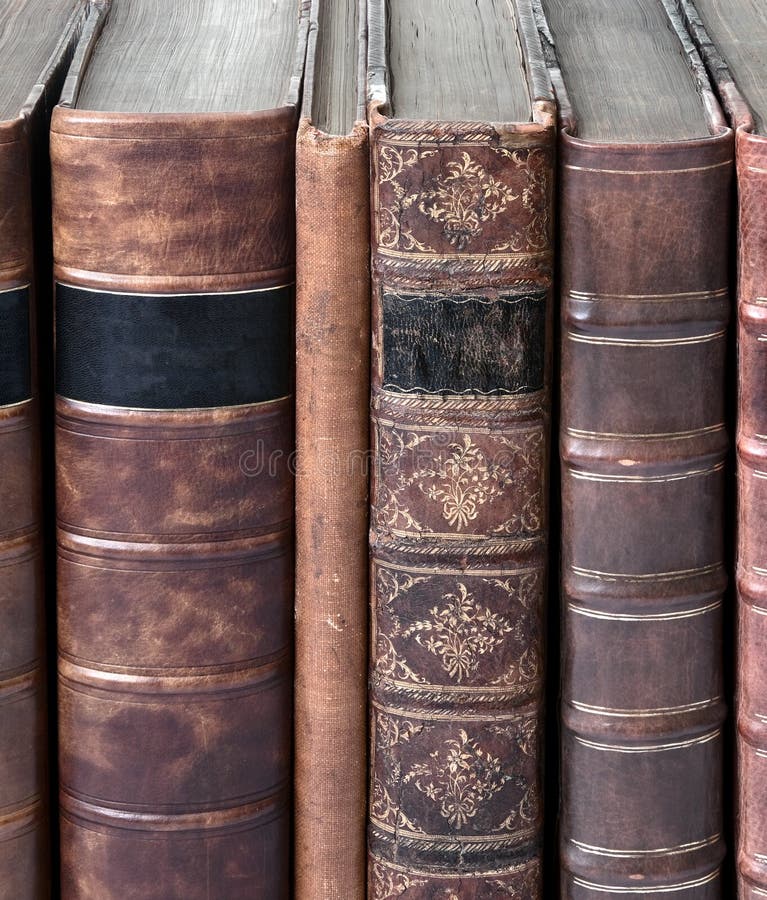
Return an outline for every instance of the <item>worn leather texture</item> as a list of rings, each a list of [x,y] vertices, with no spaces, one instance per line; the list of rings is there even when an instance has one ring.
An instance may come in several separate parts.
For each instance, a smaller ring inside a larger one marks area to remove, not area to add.
[[[561,134],[562,357],[561,394],[563,655],[562,722],[561,896],[576,900],[596,900],[605,896],[647,897],[660,893],[699,900],[721,898],[723,741],[722,598],[726,583],[723,540],[724,466],[728,443],[724,420],[726,334],[729,315],[728,237],[733,155],[733,132],[712,120],[712,137],[703,140],[651,145],[609,145],[578,140],[565,127]]]
[[[534,104],[531,124],[411,122],[388,117],[376,82],[372,101],[373,367],[372,413],[374,463],[371,502],[371,738],[368,896],[373,900],[395,897],[536,898],[541,897],[543,681],[544,663],[543,633],[547,556],[554,160],[553,105],[544,98]],[[371,73],[380,75],[382,47],[371,32]],[[454,201],[470,197],[461,209]]]
[[[767,657],[767,563],[763,550],[767,508],[766,469],[767,457],[767,414],[763,400],[767,363],[764,347],[767,339],[767,215],[764,208],[767,185],[767,139],[754,132],[754,118],[718,48],[714,45],[691,0],[679,0],[680,9],[711,74],[721,102],[736,133],[737,211],[737,308],[738,312],[737,351],[738,403],[737,410],[737,531],[736,572],[737,610],[736,705],[737,725],[736,834],[737,888],[739,900],[756,900],[767,895],[767,679],[764,668]]]
[[[295,877],[295,900],[364,900],[366,867],[368,558],[367,552],[369,445],[370,274],[369,265],[369,156],[367,126],[360,122],[350,134],[338,138],[319,131],[305,117],[300,125],[297,147],[297,231],[296,396],[298,464],[296,486]]]
[[[764,552],[765,523],[767,519],[767,436],[767,417],[763,397],[767,366],[764,345],[767,333],[767,221],[765,217],[765,191],[767,187],[767,140],[742,128],[737,131],[738,223],[738,368],[739,390],[737,447],[738,463],[738,552],[737,556],[738,622],[737,708],[738,714],[738,848],[739,897],[743,900],[756,900],[767,892],[767,675],[765,671],[765,649],[767,645],[767,563]]]
[[[0,535],[0,897],[4,900],[40,900],[50,895],[47,827],[46,724],[44,657],[44,607],[39,410],[36,378],[26,399],[0,406],[0,507],[3,511]],[[0,124],[0,289],[11,291],[27,286],[28,320],[34,317],[34,261],[31,192],[31,152],[27,122],[23,118]],[[16,357],[32,358],[31,334],[28,329],[19,346],[6,349]]]
[[[230,900],[289,897],[293,572],[293,407],[290,384],[254,401],[233,405],[225,395],[203,407],[181,401],[172,409],[86,402],[72,385],[56,404],[61,828],[62,896],[70,900]],[[217,294],[222,307],[239,292],[283,286],[282,302],[290,306],[294,268],[294,152],[296,105],[254,115],[105,115],[58,106],[52,124],[55,272],[57,282],[89,289],[91,301],[113,304],[124,293],[127,311],[135,294]],[[60,334],[57,355],[90,353]],[[255,312],[262,293],[248,295]]]
[[[38,338],[50,305],[50,250],[42,236],[49,228],[47,133],[51,106],[55,103],[82,26],[85,7],[73,3],[73,15],[38,84],[29,86],[30,94],[17,119],[0,123],[0,300],[15,299],[11,318],[3,318],[0,400],[0,702],[0,900],[45,900],[51,893],[48,781],[48,714],[46,698],[46,594],[43,574],[44,530],[42,494],[40,406],[46,404],[47,381],[39,375]]]

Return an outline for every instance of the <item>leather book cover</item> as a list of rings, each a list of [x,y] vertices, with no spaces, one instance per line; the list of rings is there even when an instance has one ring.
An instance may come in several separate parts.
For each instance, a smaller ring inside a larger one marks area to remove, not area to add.
[[[710,136],[695,140],[620,143],[581,139],[560,73],[553,75],[561,112],[560,142],[562,571],[563,614],[561,804],[560,822],[561,896],[575,900],[661,896],[714,900],[723,897],[723,725],[726,714],[722,673],[722,602],[727,581],[724,563],[724,486],[728,438],[725,426],[725,366],[729,309],[728,262],[733,140],[698,57],[678,18],[670,18],[697,87]]]
[[[767,560],[763,551],[767,508],[767,410],[763,399],[767,375],[767,236],[765,217],[767,193],[767,141],[716,42],[716,31],[709,31],[703,3],[698,11],[690,0],[680,0],[680,9],[712,76],[735,135],[738,204],[737,209],[737,369],[738,391],[737,422],[737,485],[736,581],[737,601],[736,710],[737,716],[736,847],[739,900],[755,900],[767,896],[767,682],[765,649],[767,645]],[[718,15],[711,25],[719,25]],[[726,5],[721,11],[726,20]]]
[[[371,685],[369,891],[370,900],[449,898],[476,900],[507,897],[531,899],[541,897],[543,681],[547,550],[555,109],[529,2],[515,2],[514,16],[528,76],[529,122],[427,121],[392,116],[383,1],[369,5],[369,114],[372,155],[373,333],[372,398],[374,468],[371,489]]]
[[[307,27],[302,13],[293,75],[280,108],[251,113],[102,113],[76,107],[88,63],[110,23],[102,17],[91,29],[52,120],[53,213],[56,308],[60,800],[62,896],[70,900],[246,900],[289,897],[293,579],[293,411],[294,157],[298,94]]]
[[[311,14],[303,104],[296,149],[297,274],[296,319],[296,604],[294,888],[295,900],[366,900],[366,874],[369,392],[370,327],[369,152],[364,100],[366,12],[356,2],[315,0]],[[333,59],[333,40],[338,29],[344,29],[343,44],[349,48],[347,60]],[[325,106],[346,108],[346,117],[327,115]],[[347,78],[330,68],[348,65]]]
[[[0,122],[0,509],[3,513],[0,528],[0,899],[5,900],[41,900],[50,896],[47,715],[45,649],[46,616],[40,430],[41,380],[37,337],[50,304],[50,250],[40,238],[49,222],[50,210],[47,200],[47,125],[87,12],[86,4],[67,0],[49,8],[52,25],[59,19],[62,29],[47,46],[33,49],[50,55],[22,88],[29,94],[15,116]],[[29,27],[22,11],[9,15],[6,29]]]

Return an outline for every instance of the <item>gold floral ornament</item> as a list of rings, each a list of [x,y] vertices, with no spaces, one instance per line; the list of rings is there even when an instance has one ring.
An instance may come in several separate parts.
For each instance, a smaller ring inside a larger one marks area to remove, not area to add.
[[[418,534],[431,530],[421,520],[424,512],[411,509],[410,488],[414,486],[423,496],[440,505],[440,517],[457,532],[468,531],[470,524],[478,518],[481,507],[501,498],[508,499],[510,487],[519,497],[503,506],[512,510],[511,517],[493,527],[491,533],[501,535],[533,534],[540,531],[543,513],[542,470],[545,461],[542,430],[538,429],[520,433],[512,437],[495,437],[497,452],[490,456],[466,434],[456,437],[433,458],[434,435],[389,429],[379,435],[378,451],[381,474],[378,479],[379,498],[374,513],[379,528],[404,529]],[[414,470],[410,470],[411,460],[415,461]]]
[[[477,518],[479,507],[503,495],[505,486],[511,481],[508,473],[499,465],[488,460],[480,448],[473,443],[469,435],[464,435],[462,443],[449,444],[447,455],[438,457],[433,467],[425,467],[417,474],[423,478],[437,479],[438,484],[418,485],[421,490],[429,499],[442,503],[444,520],[459,531]]]
[[[456,593],[445,594],[442,599],[444,605],[442,609],[436,606],[429,610],[431,618],[414,622],[402,632],[403,637],[414,636],[417,643],[441,659],[442,668],[459,683],[477,670],[481,657],[490,652],[503,643],[505,636],[513,631],[511,624],[504,617],[477,603],[474,597],[463,583],[458,583]]]
[[[446,740],[444,748],[435,751],[429,755],[430,762],[414,764],[402,778],[403,784],[411,783],[431,800],[440,805],[440,813],[454,829],[463,828],[480,810],[485,802],[491,798],[504,787],[507,777],[502,770],[501,761],[486,751],[462,729],[457,739]]]
[[[521,196],[487,172],[482,165],[472,160],[468,153],[463,151],[459,160],[448,163],[446,167],[447,174],[434,190],[422,194],[417,208],[430,219],[443,225],[443,231],[448,242],[459,250],[463,250],[471,240],[481,234],[483,224],[493,220],[507,209],[510,204]]]
[[[386,188],[378,212],[379,230],[378,243],[381,248],[403,252],[435,254],[438,250],[424,240],[426,234],[415,235],[413,228],[422,231],[408,214],[416,210],[428,221],[440,225],[445,240],[460,253],[483,234],[484,226],[507,213],[503,241],[486,248],[489,253],[513,253],[544,250],[549,246],[551,235],[549,153],[544,148],[510,149],[498,146],[473,148],[473,153],[463,150],[456,159],[450,160],[418,190],[413,191],[407,173],[427,158],[438,156],[438,149],[407,148],[384,144],[378,154],[378,186]],[[475,157],[479,152],[502,157],[505,162],[504,171],[520,183],[514,188],[492,172]],[[527,212],[527,221],[520,227],[511,212],[515,206]]]
[[[380,862],[375,861],[372,866],[374,885],[374,895],[377,900],[395,900],[412,888],[419,887],[427,884],[426,879],[420,878],[403,873],[387,869]]]
[[[380,822],[387,824],[396,830],[406,830],[416,834],[425,834],[424,830],[420,828],[416,822],[407,816],[392,799],[388,791],[378,778],[374,778],[373,793],[371,808],[373,818]]]

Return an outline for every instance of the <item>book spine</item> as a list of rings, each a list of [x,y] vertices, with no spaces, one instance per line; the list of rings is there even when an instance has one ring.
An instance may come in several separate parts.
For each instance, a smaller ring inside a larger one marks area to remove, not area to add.
[[[738,543],[737,547],[738,633],[737,697],[738,735],[738,848],[739,896],[743,900],[756,900],[767,895],[767,708],[767,675],[765,671],[765,648],[767,644],[767,558],[764,552],[765,523],[767,519],[767,413],[763,399],[767,365],[767,226],[764,199],[767,182],[767,139],[739,130],[737,136],[737,159],[739,206],[738,362],[739,402],[737,445],[738,467]]]
[[[723,555],[724,466],[728,443],[724,422],[725,351],[728,316],[728,234],[733,135],[723,128],[717,136],[693,142],[633,146],[593,144],[562,134],[562,401],[561,428],[563,547],[562,817],[561,821],[562,895],[575,900],[665,892],[698,900],[721,897],[723,740],[722,599],[726,583]]]
[[[44,659],[44,594],[42,564],[40,447],[39,442],[39,410],[34,348],[35,296],[32,230],[32,187],[28,122],[20,119],[0,125],[0,194],[3,208],[0,214],[0,507],[3,511],[0,538],[0,893],[22,900],[38,900],[49,895],[46,815],[46,721]]]
[[[371,739],[369,852],[369,897],[374,898],[452,896],[540,896],[542,801],[541,768],[544,600],[546,587],[547,473],[549,447],[552,253],[553,127],[412,123],[376,117],[372,141],[373,336],[372,397],[374,460],[371,506]]]
[[[295,700],[295,897],[299,900],[364,900],[366,888],[367,709],[369,392],[370,388],[369,157],[367,127],[361,123],[346,137],[325,136],[304,119],[299,127],[297,146],[297,191],[296,434],[298,466],[296,476],[296,677]]]
[[[62,895],[72,900],[125,898],[288,898],[293,552],[292,405],[295,109],[250,115],[150,116],[88,113],[58,107],[52,123],[57,350],[56,399]]]

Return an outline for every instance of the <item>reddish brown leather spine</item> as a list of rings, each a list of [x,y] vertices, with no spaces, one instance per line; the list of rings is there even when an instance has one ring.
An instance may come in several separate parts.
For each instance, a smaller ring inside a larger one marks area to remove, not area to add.
[[[553,165],[553,108],[531,39],[528,49],[531,71],[542,78],[531,124],[412,122],[382,116],[385,95],[378,81],[383,66],[380,19],[371,27],[373,303],[373,414],[374,466],[371,503],[372,678],[369,898],[540,897],[541,887],[543,626],[547,535],[547,472],[550,387]],[[524,2],[520,19],[528,27],[532,19]],[[462,209],[457,198],[472,198]]]
[[[765,192],[767,188],[767,139],[739,127],[736,140],[738,189],[738,362],[739,396],[737,442],[738,466],[738,551],[737,555],[738,623],[737,703],[738,723],[738,851],[739,897],[743,900],[756,900],[767,895],[767,697],[767,675],[765,671],[765,648],[767,644],[767,562],[764,551],[765,523],[767,519],[767,415],[763,398],[767,363],[764,347],[767,339],[767,223],[765,219]]]
[[[296,362],[296,664],[295,709],[295,900],[364,900],[366,892],[367,707],[369,391],[370,387],[369,154],[367,125],[362,120],[346,136],[330,136],[313,125],[310,119],[315,40],[310,36],[303,118],[299,126],[296,156],[297,259]]]
[[[690,0],[680,0],[678,5],[714,79],[721,102],[735,131],[738,197],[738,361],[737,469],[738,473],[736,586],[738,601],[737,657],[736,662],[737,686],[736,708],[737,718],[737,853],[738,897],[742,900],[759,900],[767,895],[767,687],[765,664],[767,641],[767,566],[763,548],[767,510],[767,414],[763,398],[767,366],[767,355],[763,349],[767,340],[767,222],[765,218],[765,192],[767,188],[767,138],[753,133],[753,116],[732,75]]]
[[[84,17],[84,9],[73,4],[73,17],[38,84],[16,119],[0,123],[0,293],[4,312],[11,298],[23,306],[28,325],[18,346],[8,346],[9,334],[2,334],[2,353],[19,357],[18,367],[4,358],[3,375],[14,369],[29,383],[24,396],[8,401],[9,382],[0,385],[4,398],[0,407],[0,624],[0,896],[5,900],[40,900],[50,895],[48,816],[48,762],[45,675],[45,598],[44,594],[39,411],[40,392],[37,371],[37,306],[50,303],[49,260],[44,247],[34,245],[34,232],[51,214],[45,202],[33,206],[33,195],[42,200],[47,193],[39,180],[44,179],[49,108],[57,96]],[[4,328],[9,328],[9,319],[3,317]]]
[[[561,849],[563,898],[591,900],[609,896],[642,897],[668,893],[697,900],[722,897],[722,725],[725,715],[722,680],[723,502],[727,437],[724,424],[725,343],[729,308],[727,256],[733,137],[713,113],[711,139],[654,145],[608,145],[579,140],[564,129],[561,136],[562,348],[561,454],[562,458],[564,647]]]
[[[138,408],[59,395],[56,408],[59,545],[59,664],[62,896],[70,900],[288,897],[291,694],[293,485],[287,461],[293,445],[293,405],[289,395],[230,405],[178,404],[179,408]],[[97,324],[108,300],[152,305],[182,293],[182,303],[219,302],[210,326],[215,336],[231,304],[246,294],[254,312],[280,287],[288,304],[294,275],[294,146],[297,115],[294,96],[283,109],[249,115],[128,115],[91,113],[60,106],[54,112],[52,132],[56,280],[86,291]],[[71,346],[59,336],[59,379],[71,363]],[[59,287],[58,320],[71,294]],[[94,365],[88,347],[81,365]],[[185,313],[178,307],[179,335]]]

